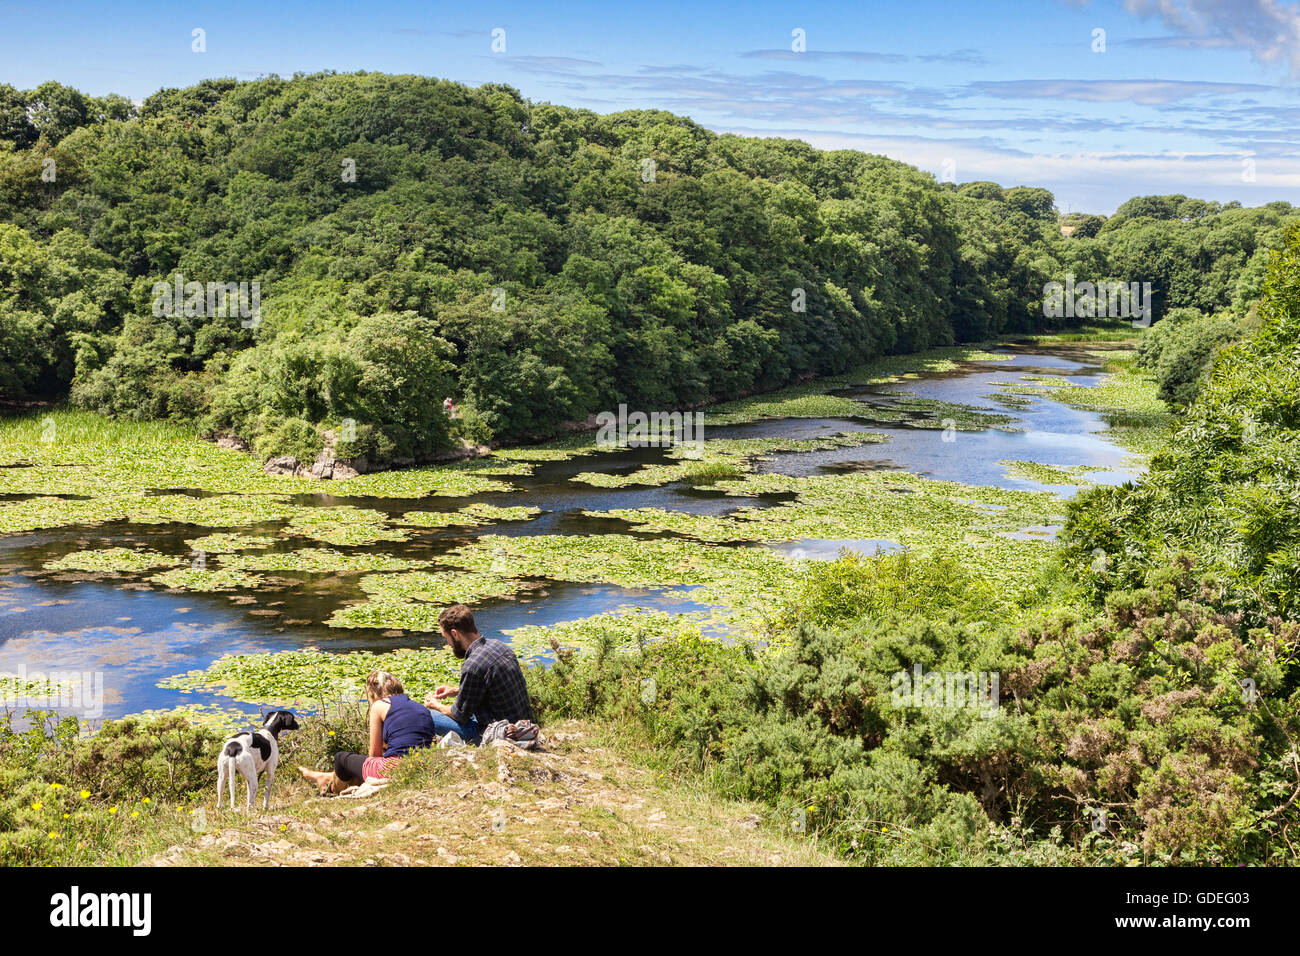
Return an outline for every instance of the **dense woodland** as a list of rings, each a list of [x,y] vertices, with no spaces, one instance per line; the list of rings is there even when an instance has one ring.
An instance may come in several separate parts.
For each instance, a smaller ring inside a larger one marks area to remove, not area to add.
[[[211,82],[151,95],[138,109],[121,97],[94,98],[52,81],[27,92],[0,85],[0,397],[10,402],[55,399],[129,418],[166,417],[251,441],[258,453],[314,457],[325,429],[353,419],[356,437],[337,452],[381,462],[435,453],[461,437],[507,441],[552,434],[562,424],[618,405],[669,410],[847,369],[873,356],[1044,328],[1042,285],[1052,280],[1152,282],[1156,319],[1174,310],[1197,326],[1217,316],[1197,355],[1232,336],[1260,295],[1267,257],[1295,212],[1286,202],[1246,209],[1175,196],[1135,198],[1109,218],[1074,215],[1064,229],[1049,191],[976,182],[958,186],[878,155],[817,151],[799,141],[718,136],[682,117],[651,110],[606,115],[527,101],[509,87],[365,73]],[[175,282],[260,283],[260,322],[209,314],[203,303],[157,316],[155,284]],[[437,411],[448,395],[464,410],[453,424]]]

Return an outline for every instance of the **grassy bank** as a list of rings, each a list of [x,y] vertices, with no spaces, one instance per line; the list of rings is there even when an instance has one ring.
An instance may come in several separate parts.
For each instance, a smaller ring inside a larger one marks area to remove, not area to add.
[[[269,812],[248,813],[213,809],[214,775],[209,754],[218,738],[202,728],[184,727],[173,718],[108,725],[102,744],[44,742],[38,769],[20,779],[20,752],[36,738],[0,732],[0,763],[7,788],[0,802],[0,865],[320,865],[343,866],[428,865],[833,865],[839,862],[812,834],[792,831],[764,805],[728,800],[709,790],[698,778],[666,775],[632,763],[613,746],[609,732],[580,721],[557,722],[547,727],[548,746],[542,754],[495,748],[428,751],[406,761],[387,789],[366,799],[324,798],[296,774],[296,761],[324,767],[334,748],[352,746],[364,728],[357,710],[337,719],[308,719],[299,735],[289,733]],[[119,762],[116,771],[103,766],[104,757]]]

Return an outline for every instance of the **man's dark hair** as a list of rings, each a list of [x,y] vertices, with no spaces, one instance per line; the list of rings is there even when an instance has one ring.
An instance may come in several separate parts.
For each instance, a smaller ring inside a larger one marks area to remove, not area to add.
[[[446,608],[439,614],[438,622],[441,626],[459,631],[465,634],[474,634],[478,633],[472,613],[465,604],[455,604]]]

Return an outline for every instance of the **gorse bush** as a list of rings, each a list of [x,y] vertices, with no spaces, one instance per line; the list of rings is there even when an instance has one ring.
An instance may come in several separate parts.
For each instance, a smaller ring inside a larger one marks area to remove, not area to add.
[[[828,628],[798,624],[783,645],[761,654],[686,635],[626,651],[607,645],[528,676],[543,717],[578,716],[607,720],[645,741],[646,751],[678,771],[705,772],[722,792],[768,802],[780,820],[797,820],[853,858],[872,863],[1076,862],[1279,863],[1294,859],[1285,831],[1300,814],[1288,799],[1300,783],[1292,741],[1300,734],[1299,625],[1275,621],[1267,628],[1248,627],[1241,614],[1216,610],[1222,584],[1199,576],[1187,558],[1150,573],[1142,587],[1112,593],[1101,611],[1035,611],[1019,626],[971,626],[952,614],[938,621],[882,600],[850,623]],[[989,694],[948,696],[940,705],[897,688],[920,673],[988,679]]]
[[[8,712],[0,725],[0,864],[35,865],[50,862],[96,862],[130,855],[132,838],[165,808],[174,813],[174,804],[193,801],[213,787],[216,752],[222,736],[179,717],[109,721],[93,736],[82,736],[77,719],[31,711],[28,730],[14,731]]]
[[[163,830],[183,834],[193,816],[214,801],[217,754],[227,735],[177,715],[105,721],[93,735],[85,735],[76,718],[28,711],[25,730],[14,730],[11,712],[0,719],[0,865],[81,864],[133,861],[139,840]],[[300,718],[300,729],[281,736],[280,788],[288,785],[287,775],[296,776],[297,763],[329,770],[336,750],[368,752],[368,736],[364,704],[326,708],[320,715]],[[243,782],[239,780],[238,799],[244,800]]]
[[[1038,753],[1058,757],[1036,768],[1053,797],[1043,808],[1048,815],[1104,812],[1108,831],[1125,836],[1152,859],[1174,862],[1284,862],[1295,857],[1284,832],[1297,814],[1287,799],[1300,783],[1293,741],[1300,726],[1297,661],[1300,650],[1300,625],[1273,618],[1266,627],[1249,627],[1240,611],[1223,610],[1223,582],[1197,573],[1190,556],[1180,556],[1168,566],[1149,571],[1141,588],[1111,592],[1102,613],[1078,619],[1067,615],[1022,629],[1011,646],[1023,661],[1007,679],[1007,686],[1034,716]]]

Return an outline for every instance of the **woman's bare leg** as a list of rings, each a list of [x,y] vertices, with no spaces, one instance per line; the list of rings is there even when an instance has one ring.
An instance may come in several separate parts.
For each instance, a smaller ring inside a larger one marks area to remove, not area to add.
[[[342,780],[335,772],[315,771],[300,765],[298,768],[303,777],[313,784],[320,793],[338,794],[349,787],[357,785],[359,781]]]

